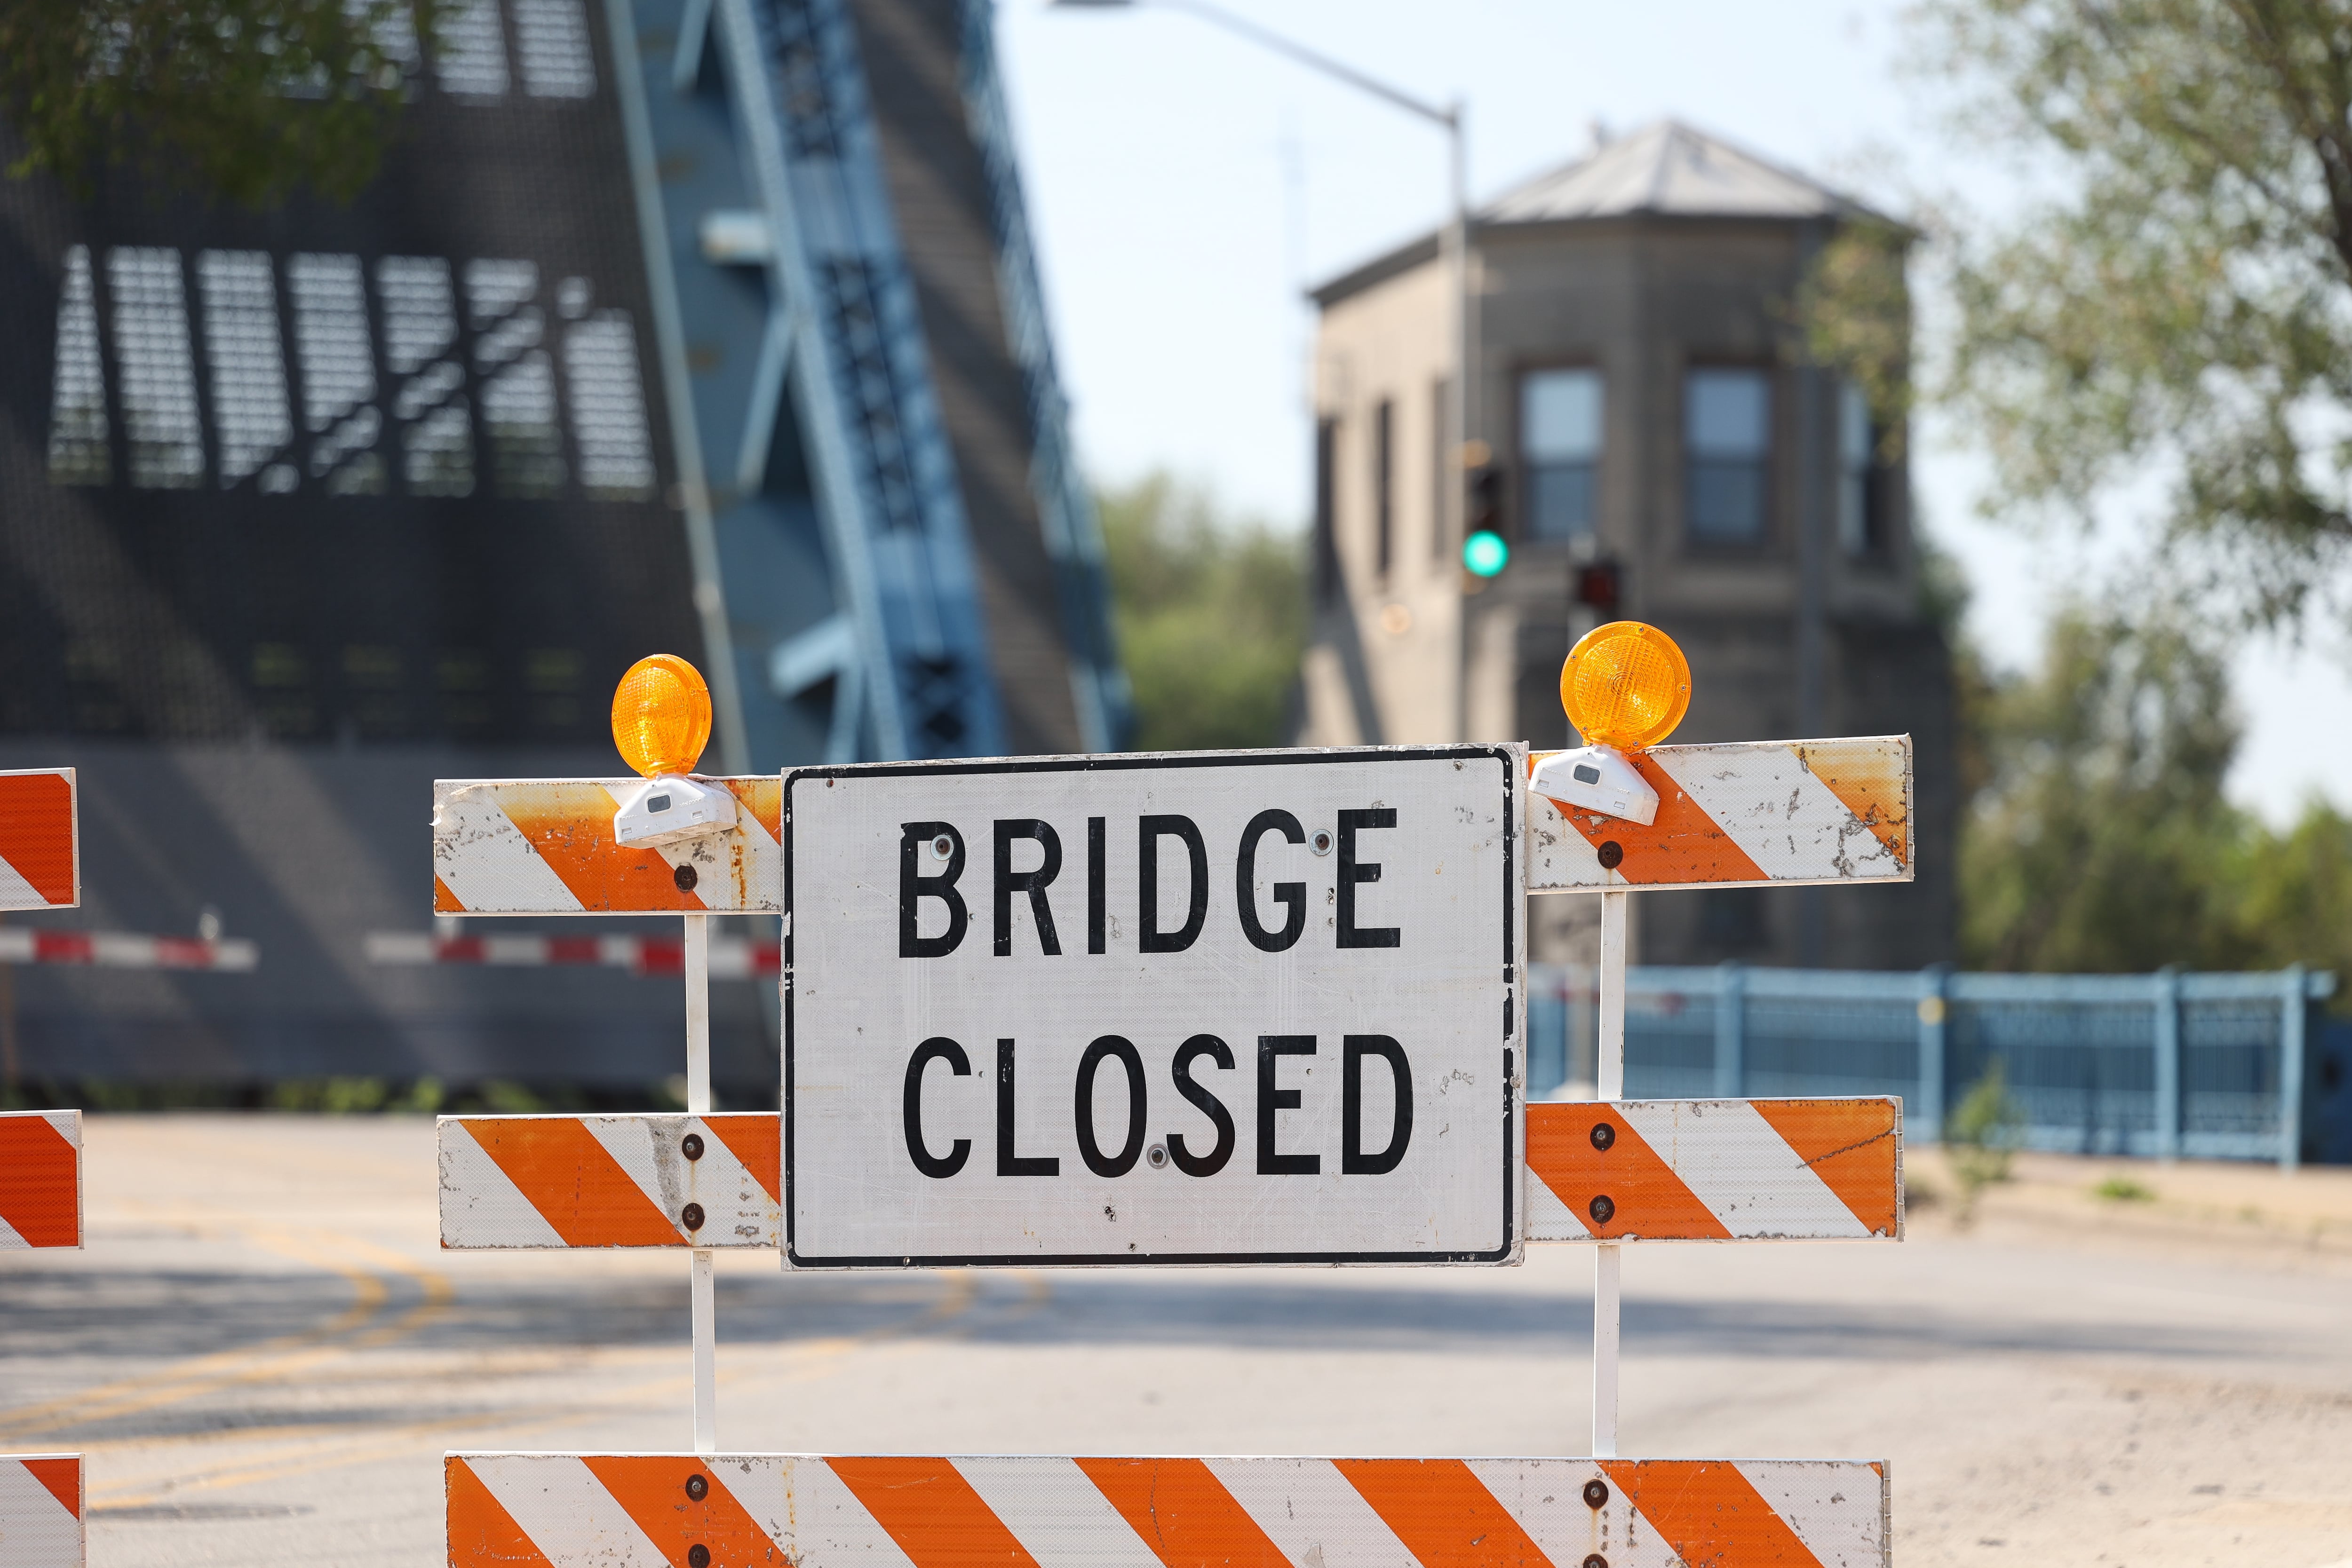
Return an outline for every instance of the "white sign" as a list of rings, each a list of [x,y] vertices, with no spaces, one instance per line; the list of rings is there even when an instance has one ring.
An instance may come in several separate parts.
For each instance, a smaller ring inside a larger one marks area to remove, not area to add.
[[[1524,747],[1465,746],[1045,758],[794,769],[784,776],[784,1192],[787,1267],[1269,1262],[1510,1262],[1518,1257],[1521,871]]]

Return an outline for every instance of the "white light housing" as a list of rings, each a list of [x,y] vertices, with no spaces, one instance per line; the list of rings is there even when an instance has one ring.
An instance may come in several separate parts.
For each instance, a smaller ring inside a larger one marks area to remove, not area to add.
[[[1624,754],[1610,747],[1597,745],[1552,754],[1537,765],[1530,783],[1534,791],[1552,800],[1565,810],[1572,808],[1601,812],[1644,825],[1654,824],[1659,802],[1658,794]]]
[[[653,778],[622,805],[614,819],[614,837],[621,845],[653,847],[722,833],[735,827],[738,814],[735,798],[727,789],[675,774]]]

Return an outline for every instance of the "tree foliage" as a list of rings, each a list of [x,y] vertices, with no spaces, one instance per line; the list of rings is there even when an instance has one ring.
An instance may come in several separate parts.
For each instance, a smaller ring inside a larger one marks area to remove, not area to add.
[[[2129,614],[2077,605],[2054,622],[2040,671],[1994,685],[1976,719],[1990,773],[1963,825],[1960,862],[1963,958],[1973,967],[2047,971],[2145,972],[2169,964],[2205,969],[2274,968],[2297,961],[2352,976],[2352,820],[2315,800],[2294,827],[2279,832],[2228,802],[2223,789],[2241,732],[2229,704],[2225,661],[2197,624],[2176,613]]]
[[[1301,541],[1258,520],[1224,514],[1208,491],[1158,472],[1098,497],[1114,591],[1120,651],[1134,689],[1138,750],[1177,750],[1282,744],[1307,630],[1307,597]]]
[[[1924,0],[1913,12],[1924,69],[1968,90],[1960,131],[1972,147],[2007,144],[2040,196],[2001,228],[1948,225],[1956,325],[1949,361],[1927,392],[1966,415],[1994,457],[1993,511],[2057,510],[2083,517],[2110,486],[2160,471],[2171,478],[2167,514],[2173,538],[2215,544],[2202,558],[2257,616],[2292,621],[2341,594],[2336,572],[2352,552],[2352,0]],[[1888,286],[1870,234],[1854,231],[1827,249],[1808,291],[1809,337],[1829,362],[1867,364]],[[1862,374],[1884,400],[1902,396],[1901,379]]]
[[[10,175],[53,172],[83,196],[104,168],[130,166],[166,191],[194,185],[236,203],[257,206],[275,203],[300,185],[348,201],[373,177],[421,55],[419,37],[431,37],[443,8],[436,0],[0,0],[0,113],[16,145]]]

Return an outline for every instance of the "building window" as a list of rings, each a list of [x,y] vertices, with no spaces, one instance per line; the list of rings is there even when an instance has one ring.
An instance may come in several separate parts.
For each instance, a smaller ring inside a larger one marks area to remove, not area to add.
[[[1523,532],[1529,540],[1565,541],[1591,534],[1594,529],[1597,473],[1602,439],[1601,376],[1596,370],[1580,369],[1537,371],[1521,382],[1521,453],[1526,474]]]
[[[1880,434],[1873,420],[1866,395],[1859,386],[1842,382],[1839,413],[1839,538],[1847,556],[1860,558],[1878,554],[1885,547],[1884,473],[1874,461]]]
[[[1756,369],[1706,369],[1686,373],[1685,426],[1686,535],[1692,541],[1711,544],[1761,543],[1767,533],[1770,404],[1769,372]]]
[[[1372,489],[1373,496],[1376,569],[1384,578],[1390,571],[1393,561],[1394,528],[1394,422],[1392,402],[1384,399],[1375,406],[1372,435],[1373,461]]]
[[[1313,512],[1315,584],[1318,598],[1327,601],[1337,595],[1339,584],[1335,517],[1334,467],[1338,422],[1328,418],[1318,421],[1315,431]]]

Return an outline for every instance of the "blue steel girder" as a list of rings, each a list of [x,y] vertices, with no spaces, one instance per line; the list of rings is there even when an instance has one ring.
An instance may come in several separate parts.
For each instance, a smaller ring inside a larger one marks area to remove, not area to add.
[[[767,770],[790,760],[983,755],[1002,751],[1003,734],[953,460],[932,396],[913,292],[890,215],[855,49],[839,0],[606,0],[621,73],[690,534],[698,529],[698,595],[733,677],[745,767]],[[801,699],[830,678],[831,714],[818,716]]]

